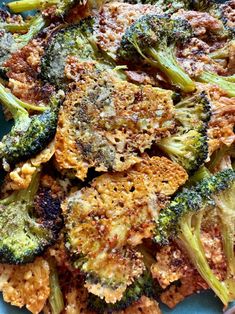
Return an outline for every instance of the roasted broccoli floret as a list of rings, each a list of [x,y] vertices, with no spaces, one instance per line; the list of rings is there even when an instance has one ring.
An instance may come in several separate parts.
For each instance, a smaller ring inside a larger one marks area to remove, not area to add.
[[[115,311],[119,311],[123,310],[129,306],[134,302],[140,299],[143,295],[153,298],[160,294],[160,289],[159,285],[155,283],[149,271],[145,271],[141,276],[134,281],[134,283],[129,286],[126,290],[121,300],[114,303],[107,303],[102,299],[90,293],[88,299],[88,308],[95,311],[95,312],[100,314],[107,313],[111,313]]]
[[[197,170],[203,163],[206,159],[208,154],[208,150],[207,137],[205,127],[200,127],[202,128],[188,130],[182,132],[180,131],[173,135],[162,139],[157,145],[174,161],[178,163],[183,167],[189,172],[191,173]]]
[[[43,10],[49,7],[54,6],[56,7],[56,12],[55,10],[56,15],[64,15],[71,7],[77,3],[83,3],[83,1],[73,0],[18,0],[20,1],[15,1],[8,3],[8,7],[15,13],[19,13],[30,10]]]
[[[45,50],[45,52],[41,60],[41,75],[43,79],[59,87],[66,85],[66,80],[64,72],[67,56],[75,56],[83,61],[88,60],[98,60],[101,68],[104,62],[103,56],[99,50],[93,38],[92,39],[93,32],[94,18],[87,18],[83,20],[76,26],[70,26],[54,34]]]
[[[53,139],[56,131],[58,112],[60,100],[58,96],[54,96],[51,98],[50,107],[41,107],[32,105],[24,102],[17,98],[0,83],[0,102],[9,110],[13,117],[15,123],[10,132],[3,137],[0,143],[0,157],[4,163],[12,165],[36,155],[38,153],[46,147],[49,142]],[[25,109],[42,112],[39,114],[29,115],[29,112]]]
[[[127,30],[123,36],[118,51],[118,56],[120,60],[133,63],[134,62],[139,63],[141,59],[148,64],[155,68],[157,68],[163,72],[168,78],[171,83],[186,92],[192,92],[195,88],[195,84],[180,66],[177,61],[175,53],[176,45],[180,43],[185,42],[192,36],[192,32],[190,24],[186,20],[178,19],[172,20],[168,16],[148,14],[143,16],[131,25]]]
[[[41,15],[37,15],[26,23],[22,24],[15,24],[4,22],[5,21],[0,22],[0,65],[2,65],[4,61],[8,59],[11,53],[12,53],[23,47],[44,27],[46,23],[44,19]],[[21,31],[26,30],[28,31],[24,34],[12,34],[12,33]]]
[[[211,114],[211,108],[209,100],[205,92],[202,92],[186,98],[185,98],[178,103],[174,106],[174,114],[175,118],[181,126],[185,129],[194,129],[192,128],[198,129],[199,127],[203,127],[203,124],[208,122],[210,120]]]
[[[37,171],[33,176],[28,189],[24,190],[15,191],[8,197],[0,201],[0,263],[19,264],[33,261],[35,257],[43,252],[45,248],[56,240],[61,226],[60,209],[60,199],[48,188],[40,186],[40,173]]]
[[[229,97],[235,97],[235,83],[234,83],[231,81],[230,81],[231,77],[229,77],[230,79],[226,79],[226,77],[224,77],[220,76],[215,73],[204,71],[201,75],[197,77],[197,80],[204,83],[209,83],[214,84],[218,86],[226,92]]]
[[[234,266],[235,264],[234,254],[235,214],[234,198],[235,192],[235,172],[231,169],[226,169],[214,175],[207,176],[196,185],[190,188],[186,188],[175,196],[169,205],[164,209],[160,213],[157,227],[155,241],[161,244],[167,244],[170,239],[175,238],[180,246],[184,249],[189,256],[191,261],[202,277],[226,306],[234,298],[235,272]],[[209,265],[206,258],[204,249],[200,240],[201,227],[204,215],[215,210],[215,214],[218,218],[223,245],[224,253],[227,260],[227,275],[225,281],[219,281],[216,277]]]

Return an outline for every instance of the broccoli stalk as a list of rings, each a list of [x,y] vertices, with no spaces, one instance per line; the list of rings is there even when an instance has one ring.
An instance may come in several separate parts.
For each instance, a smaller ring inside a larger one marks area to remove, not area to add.
[[[170,238],[175,238],[179,244],[186,252],[189,256],[191,261],[202,277],[226,306],[231,301],[234,293],[235,280],[234,275],[234,252],[235,212],[234,202],[235,182],[235,172],[231,169],[226,169],[213,176],[207,174],[205,178],[198,182],[196,186],[190,188],[186,188],[175,196],[169,205],[160,212],[155,240],[161,244],[167,244]],[[227,262],[227,278],[223,281],[218,280],[209,265],[205,255],[205,251],[201,242],[201,228],[203,215],[216,209],[220,222],[220,229],[223,240],[223,247]]]
[[[185,249],[189,256],[192,263],[198,271],[203,279],[205,280],[224,304],[227,304],[229,300],[227,288],[226,288],[225,284],[219,281],[214,274],[207,261],[202,244],[200,238],[201,223],[203,216],[203,212],[196,213],[198,214],[191,213],[181,218],[179,225],[180,231],[178,235],[178,241],[179,245]]]
[[[52,314],[59,314],[63,311],[64,307],[64,303],[63,296],[60,286],[59,281],[57,270],[55,264],[55,262],[51,259],[49,260],[50,270],[50,294],[48,299],[50,307],[51,313]]]
[[[15,122],[15,123],[10,132],[3,137],[0,143],[0,157],[4,163],[13,164],[27,159],[35,155],[45,148],[52,139],[55,133],[56,129],[58,109],[59,100],[56,97],[51,99],[51,108],[35,106],[22,101],[17,98],[8,91],[4,86],[0,84],[0,101],[11,113]],[[41,112],[41,113],[30,116],[27,110],[31,110]]]
[[[191,25],[185,20],[178,19],[174,20],[170,19],[168,16],[154,15],[149,14],[142,17],[131,25],[124,34],[122,38],[121,44],[118,50],[118,55],[121,60],[132,62],[139,62],[139,58],[142,57],[146,63],[150,64],[153,67],[160,69],[168,78],[170,82],[178,87],[185,92],[192,92],[195,88],[195,84],[184,70],[180,66],[177,61],[175,52],[177,44],[187,40],[192,36]]]
[[[217,195],[213,197],[216,204],[218,216],[219,215],[222,228],[222,232],[223,238],[222,236],[224,251],[228,266],[228,270],[227,275],[228,279],[231,277],[235,277],[235,261],[234,246],[235,224],[235,206],[234,202],[235,188],[235,184],[234,182],[228,191],[224,191]]]
[[[230,79],[220,76],[214,73],[213,73],[205,71],[196,79],[199,81],[205,83],[209,83],[218,85],[218,86],[226,92],[229,97],[235,97],[235,85],[233,82],[233,80],[231,81],[230,82],[231,76]]]
[[[3,29],[12,33],[23,32],[29,31],[28,30],[30,26],[30,23],[26,22],[20,23],[22,24],[10,23],[4,22],[0,22],[0,29]]]
[[[20,1],[15,1],[8,3],[8,7],[15,13],[19,13],[30,10],[46,9],[48,7],[52,6],[56,6],[57,8],[56,12],[59,16],[60,15],[64,14],[67,10],[77,2],[79,3],[79,1],[73,0],[18,0]]]
[[[10,196],[0,201],[0,263],[19,264],[33,261],[35,257],[43,252],[46,247],[52,243],[57,238],[59,229],[61,226],[61,221],[59,217],[60,213],[60,203],[59,199],[54,197],[49,189],[40,189],[40,174],[39,169],[34,174],[28,189],[13,192]]]
[[[31,19],[28,25],[28,32],[22,35],[18,35],[16,38],[15,36],[15,41],[19,48],[23,47],[24,46],[37,34],[43,29],[46,24],[46,22],[42,15],[38,14],[40,15],[37,15]]]

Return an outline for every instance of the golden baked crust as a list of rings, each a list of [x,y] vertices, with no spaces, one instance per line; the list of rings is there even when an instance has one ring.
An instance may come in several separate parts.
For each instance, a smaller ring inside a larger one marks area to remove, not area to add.
[[[56,139],[56,161],[60,170],[71,170],[78,178],[83,180],[86,176],[88,169],[94,166],[97,171],[122,171],[127,169],[134,164],[141,161],[139,153],[151,147],[152,143],[163,137],[168,135],[170,130],[174,129],[174,122],[172,118],[172,91],[155,88],[149,85],[139,86],[133,84],[122,80],[115,75],[115,72],[100,72],[96,70],[82,76],[80,81],[76,85],[76,89],[72,91],[68,94],[60,111]]]
[[[0,264],[0,289],[3,293],[3,297],[5,301],[10,303],[13,305],[20,307],[26,306],[26,308],[34,314],[39,313],[42,309],[49,296],[50,291],[49,282],[49,266],[46,260],[39,256],[34,262],[26,265],[16,266],[17,265]]]
[[[141,254],[135,252],[134,247],[141,243],[145,238],[151,238],[155,227],[155,221],[161,208],[166,204],[167,197],[175,192],[187,179],[187,174],[183,168],[164,157],[153,157],[143,156],[144,161],[121,173],[110,173],[104,174],[92,181],[91,186],[71,194],[65,201],[62,206],[64,212],[66,228],[71,252],[83,256],[79,265],[84,272],[88,274],[85,286],[93,293],[105,298],[107,302],[115,302],[121,299],[123,293],[128,285],[143,272],[144,267]],[[99,278],[98,283],[95,283],[95,278]]]
[[[156,14],[163,13],[160,7],[147,4],[133,4],[117,2],[111,2],[106,4],[102,7],[97,20],[97,25],[95,25],[95,30],[96,38],[97,42],[102,49],[103,50],[108,52],[114,59],[122,37],[126,30],[132,23],[143,15],[151,13]]]
[[[130,306],[124,310],[123,311],[113,312],[116,314],[160,314],[162,313],[157,302],[156,301],[145,296],[143,296],[136,302],[135,302]]]

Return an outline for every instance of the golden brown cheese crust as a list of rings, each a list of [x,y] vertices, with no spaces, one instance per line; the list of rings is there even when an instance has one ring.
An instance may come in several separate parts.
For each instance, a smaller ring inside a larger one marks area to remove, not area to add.
[[[192,294],[208,288],[208,287],[199,274],[195,271],[192,271],[187,273],[187,275],[182,278],[179,285],[173,285],[169,287],[166,291],[162,293],[160,297],[161,301],[165,304],[170,308],[174,308],[177,304],[181,302],[188,296],[192,295]]]
[[[70,285],[65,293],[65,309],[63,313],[66,314],[95,314],[95,312],[87,309],[87,305],[88,291],[84,288],[79,287],[75,285]]]
[[[38,76],[40,63],[40,59],[43,53],[44,49],[43,50],[44,43],[43,39],[38,38],[31,41],[31,42],[17,52],[13,53],[11,57],[5,62],[5,65],[8,69],[7,75],[9,78],[9,86],[14,94],[21,99],[33,103],[37,103],[41,101],[48,101],[49,97],[53,90],[53,87],[48,84],[43,85]]]
[[[208,135],[209,139],[208,143],[209,145],[209,156],[216,150],[223,146],[223,145],[230,146],[235,142],[235,135],[234,131],[235,121],[235,97],[231,98],[224,97],[223,95],[218,95],[217,96],[215,92],[212,98],[213,107],[212,110],[212,115],[211,119],[209,123]]]
[[[216,32],[220,30],[222,30],[223,26],[222,22],[209,14],[210,13],[195,11],[186,11],[182,9],[173,15],[175,17],[179,17],[185,19],[187,19],[192,27],[194,34],[198,37],[205,35],[206,33],[210,33]]]
[[[155,6],[148,4],[133,4],[116,2],[112,2],[104,5],[99,13],[98,22],[96,26],[96,39],[100,47],[105,51],[106,51],[115,58],[115,55],[120,43],[122,37],[126,30],[132,23],[143,15],[151,13],[156,13],[154,14],[162,13],[161,9]]]
[[[56,160],[58,165],[61,170],[72,170],[77,177],[83,180],[86,176],[88,169],[94,166],[96,171],[122,171],[127,169],[134,164],[141,161],[138,152],[144,152],[145,149],[150,148],[153,142],[167,135],[174,127],[174,123],[172,117],[172,112],[173,106],[171,96],[173,92],[156,88],[149,85],[143,86],[138,86],[115,77],[115,72],[105,72],[91,71],[78,82],[75,89],[68,94],[60,111],[56,139]]]
[[[160,314],[162,313],[157,302],[156,301],[145,296],[142,296],[139,300],[135,302],[130,306],[124,310],[122,311],[113,312],[113,313],[118,314]]]
[[[35,157],[28,160],[28,161],[17,164],[15,168],[10,172],[7,175],[1,188],[2,192],[4,192],[10,190],[14,190],[27,189],[31,181],[33,175],[41,165],[49,161],[52,157],[54,155],[55,149],[54,141],[52,141],[48,146]]]
[[[143,162],[124,172],[104,174],[92,181],[91,187],[87,187],[70,195],[62,205],[66,221],[65,222],[71,251],[86,257],[81,267],[84,272],[93,276],[86,281],[86,287],[93,293],[105,298],[107,302],[115,302],[120,299],[127,286],[142,273],[144,267],[141,260],[141,255],[132,249],[139,244],[146,238],[151,238],[155,227],[155,221],[161,208],[166,204],[167,197],[175,192],[187,179],[187,174],[183,168],[164,157],[150,157],[145,156]],[[102,278],[109,278],[111,283],[116,284],[115,288],[111,289],[102,284]],[[94,277],[100,277],[97,284],[93,282]]]
[[[156,254],[156,262],[151,267],[151,271],[153,278],[157,279],[162,288],[164,289],[170,285],[171,283],[176,281],[184,277],[188,270],[192,268],[188,261],[185,257],[183,253],[173,242],[172,245],[163,246]]]
[[[49,282],[49,266],[46,260],[39,256],[34,262],[26,265],[18,266],[4,264],[0,264],[0,289],[3,293],[3,297],[5,301],[10,303],[21,308],[21,307],[26,306],[26,308],[34,314],[40,313],[49,296],[50,291]]]

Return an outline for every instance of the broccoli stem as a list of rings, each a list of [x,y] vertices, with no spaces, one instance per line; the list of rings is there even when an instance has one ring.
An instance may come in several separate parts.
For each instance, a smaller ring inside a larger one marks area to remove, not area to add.
[[[186,186],[190,186],[194,185],[200,181],[210,176],[211,174],[209,170],[204,166],[203,166],[199,168],[189,179],[186,184],[188,185]]]
[[[11,113],[14,119],[16,120],[22,117],[27,117],[28,115],[27,109],[28,110],[32,110],[42,112],[46,110],[48,108],[44,107],[41,107],[30,104],[22,101],[16,97],[9,91],[0,83],[0,100],[3,105],[7,107],[7,108]]]
[[[8,3],[8,7],[15,13],[20,13],[25,11],[32,10],[40,9],[42,6],[43,5],[47,4],[48,5],[56,4],[58,1],[54,0],[45,1],[41,0],[22,0],[18,1],[15,1]]]
[[[230,82],[235,83],[235,75],[230,76],[224,77],[224,79]]]
[[[36,194],[38,190],[40,179],[40,167],[39,167],[32,176],[31,181],[28,187],[28,188],[21,190],[13,192],[11,195],[1,200],[0,199],[0,204],[4,205],[8,205],[15,201],[23,200],[29,204],[33,204],[33,201]]]
[[[227,79],[216,74],[204,71],[198,78],[199,81],[205,83],[210,83],[218,85],[218,86],[226,92],[229,97],[235,97],[235,84],[234,84]]]
[[[223,304],[227,305],[229,301],[229,293],[225,283],[219,281],[216,277],[208,264],[200,238],[200,230],[201,220],[204,212],[199,213],[201,214],[196,213],[195,218],[193,214],[189,215],[182,220],[180,226],[180,232],[178,236],[180,242],[186,250],[190,258],[196,269],[197,269],[201,276],[221,300]],[[193,219],[196,219],[196,222],[193,223]]]
[[[173,156],[186,157],[188,156],[185,156],[185,152],[182,148],[182,141],[179,139],[178,141],[176,137],[173,141],[171,137],[167,138],[167,137],[163,139],[162,139],[160,143],[158,143],[158,146],[164,150],[169,156]]]
[[[36,194],[38,190],[40,181],[40,168],[38,168],[34,173],[32,176],[31,181],[27,189],[21,190],[18,192],[17,199],[24,199],[29,204],[33,204],[33,201]]]
[[[222,237],[224,250],[228,266],[228,276],[235,276],[235,262],[234,245],[235,223],[235,208],[234,201],[233,197],[235,189],[235,184],[229,189],[231,189],[230,193],[226,191],[217,197],[214,197],[220,218],[222,230]]]
[[[30,25],[31,24],[26,22],[21,24],[7,23],[0,23],[0,29],[4,29],[10,32],[15,33],[23,31],[27,31],[29,29]]]
[[[195,90],[195,84],[188,75],[179,65],[175,59],[171,50],[167,48],[167,51],[161,50],[157,50],[153,48],[149,48],[148,51],[149,55],[157,62],[157,66],[161,71],[165,73],[172,83],[173,84],[177,86],[182,90],[185,92],[191,92]],[[156,67],[156,62],[155,65]]]
[[[63,311],[64,307],[63,295],[60,288],[59,280],[58,275],[54,261],[50,260],[49,259],[50,269],[50,292],[49,301],[51,312],[51,314],[59,314]]]
[[[25,46],[35,35],[39,33],[41,29],[43,29],[46,23],[42,15],[39,15],[32,19],[32,20],[30,23],[30,25],[27,33],[19,36],[15,38],[16,44],[17,42],[20,46],[21,47]]]

